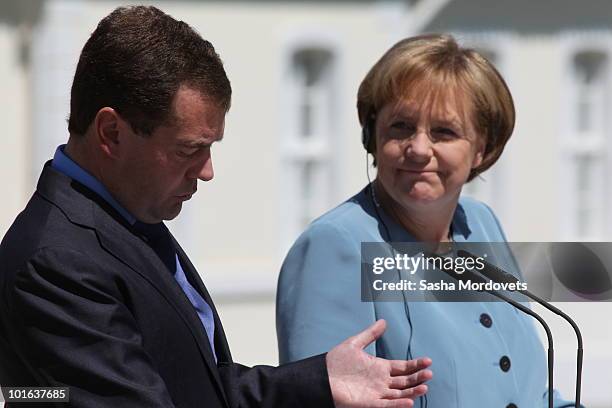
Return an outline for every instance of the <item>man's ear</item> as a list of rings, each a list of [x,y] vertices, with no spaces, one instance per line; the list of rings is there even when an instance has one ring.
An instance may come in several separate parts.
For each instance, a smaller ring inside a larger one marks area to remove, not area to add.
[[[120,151],[121,143],[130,127],[128,123],[112,108],[108,107],[104,107],[98,111],[94,119],[94,127],[96,139],[100,148],[107,157],[112,158],[118,158],[120,155]]]

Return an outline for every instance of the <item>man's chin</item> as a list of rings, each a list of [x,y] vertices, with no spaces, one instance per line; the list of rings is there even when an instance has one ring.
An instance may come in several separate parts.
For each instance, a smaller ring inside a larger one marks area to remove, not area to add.
[[[182,202],[178,202],[180,203],[175,203],[169,208],[164,211],[159,218],[165,221],[169,221],[175,219],[180,213],[182,209]]]
[[[167,220],[171,220],[177,217],[180,213],[182,209],[182,203],[179,203],[173,210],[173,211],[168,214],[168,218],[165,219]]]

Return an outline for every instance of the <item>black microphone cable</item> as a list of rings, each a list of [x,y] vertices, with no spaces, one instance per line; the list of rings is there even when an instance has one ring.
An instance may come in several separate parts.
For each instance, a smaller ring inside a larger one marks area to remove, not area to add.
[[[543,299],[528,290],[518,290],[518,292],[532,299],[547,309],[561,317],[571,325],[575,333],[577,340],[577,364],[575,392],[575,408],[580,408],[582,370],[583,360],[583,341],[580,329],[573,319],[567,314]],[[485,267],[478,272],[495,282],[518,283],[521,281],[513,275],[486,261],[482,260]],[[476,256],[465,250],[458,250],[457,253],[459,257],[475,259]]]
[[[530,309],[510,298],[494,290],[482,289],[486,292],[506,302],[526,314],[536,319],[542,326],[546,333],[548,344],[547,362],[548,370],[548,407],[553,408],[553,377],[554,355],[553,340],[552,333],[548,325],[542,317]],[[471,281],[480,284],[488,282],[483,278],[467,268],[462,274],[454,271],[451,272],[443,267],[440,270],[452,277],[463,282]],[[435,253],[430,253],[426,255],[428,260],[435,258],[446,259]]]
[[[370,177],[369,168],[369,158],[367,150],[366,152],[366,173],[368,181],[368,189],[374,210],[378,219],[383,226],[386,234],[387,241],[391,248],[393,241],[388,227],[378,210],[379,204],[374,191],[374,185]],[[410,335],[408,341],[408,346],[407,357],[411,360],[413,359],[412,350],[412,341],[414,330],[411,316],[407,301],[405,298],[404,305],[404,310],[410,329]],[[428,408],[428,400],[427,393],[418,397],[421,408]]]

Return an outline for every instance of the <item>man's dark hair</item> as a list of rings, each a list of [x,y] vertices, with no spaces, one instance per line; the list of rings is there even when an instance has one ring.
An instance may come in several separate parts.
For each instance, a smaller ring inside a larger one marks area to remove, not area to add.
[[[186,23],[178,21],[154,7],[137,6],[117,8],[101,21],[84,46],[80,56],[71,90],[70,115],[68,122],[68,129],[71,135],[83,135],[101,108],[110,107],[116,110],[132,127],[135,132],[149,135],[155,128],[172,120],[172,100],[181,85],[186,85],[201,92],[203,96],[227,112],[231,99],[231,87],[220,59],[211,43],[205,40]]]

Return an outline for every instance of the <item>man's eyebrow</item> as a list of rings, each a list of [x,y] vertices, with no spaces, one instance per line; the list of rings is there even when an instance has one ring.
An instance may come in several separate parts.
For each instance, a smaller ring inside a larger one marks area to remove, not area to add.
[[[212,145],[212,144],[216,142],[220,142],[223,140],[223,136],[219,138],[211,141],[206,140],[202,140],[180,141],[179,143],[180,145],[191,148],[197,148],[208,147]]]

